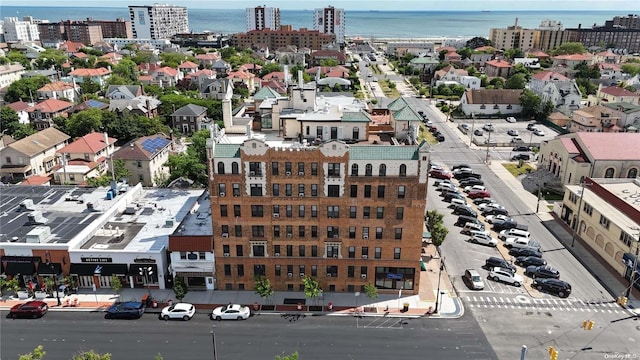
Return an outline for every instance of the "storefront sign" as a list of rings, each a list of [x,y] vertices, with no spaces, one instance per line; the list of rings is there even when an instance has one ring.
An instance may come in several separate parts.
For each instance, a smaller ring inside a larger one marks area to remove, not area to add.
[[[136,258],[135,260],[134,258],[134,263],[156,263],[156,260],[151,258]]]
[[[92,257],[81,257],[81,262],[85,263],[110,263],[112,262],[112,258],[108,258]]]
[[[41,257],[23,256],[2,256],[1,258],[0,256],[0,261],[4,262],[25,263],[29,263],[42,262]]]
[[[386,276],[389,279],[402,280],[403,278],[403,274],[399,274],[387,273]]]

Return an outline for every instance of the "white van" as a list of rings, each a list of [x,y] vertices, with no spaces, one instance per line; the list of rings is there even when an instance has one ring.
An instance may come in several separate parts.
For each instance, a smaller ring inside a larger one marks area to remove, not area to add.
[[[530,239],[531,235],[528,231],[520,230],[521,229],[511,228],[513,229],[501,230],[498,237],[502,240],[506,240],[508,238],[512,237],[516,237]]]

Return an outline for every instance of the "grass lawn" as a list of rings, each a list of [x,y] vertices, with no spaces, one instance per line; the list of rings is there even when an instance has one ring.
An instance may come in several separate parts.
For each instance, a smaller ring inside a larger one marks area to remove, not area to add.
[[[393,88],[393,89],[389,87],[389,81],[387,80],[380,80],[378,83],[381,89],[387,97],[392,98],[396,98],[400,97],[400,94],[396,88]]]
[[[420,143],[423,140],[427,141],[428,144],[433,145],[437,144],[438,142],[433,135],[424,125],[425,124],[420,124],[419,132],[418,137]]]
[[[520,175],[525,174],[529,172],[533,172],[534,168],[530,166],[531,165],[525,163],[520,167],[518,163],[504,163],[503,165],[512,175],[516,177]]]

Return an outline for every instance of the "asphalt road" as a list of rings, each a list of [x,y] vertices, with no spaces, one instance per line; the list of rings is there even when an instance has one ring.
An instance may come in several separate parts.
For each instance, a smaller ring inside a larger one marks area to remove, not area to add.
[[[402,326],[397,319],[371,318],[357,319],[353,317],[304,317],[296,320],[275,315],[260,315],[245,321],[232,321],[216,322],[209,320],[205,314],[198,314],[190,322],[158,320],[156,316],[147,314],[138,320],[105,320],[101,313],[51,312],[41,319],[6,319],[6,312],[2,312],[0,322],[1,335],[0,345],[3,360],[17,359],[19,354],[30,352],[38,345],[44,345],[47,360],[67,360],[78,351],[93,349],[101,353],[111,353],[114,359],[153,359],[159,352],[165,360],[204,359],[213,359],[211,329],[215,325],[218,360],[259,359],[272,359],[279,354],[288,354],[298,351],[302,360],[325,359],[416,359],[420,358],[443,359],[498,359],[472,316],[465,316],[460,319],[415,319],[405,320]]]

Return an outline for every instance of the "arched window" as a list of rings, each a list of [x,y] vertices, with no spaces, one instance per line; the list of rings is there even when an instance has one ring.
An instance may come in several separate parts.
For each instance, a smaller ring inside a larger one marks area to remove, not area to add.
[[[386,176],[386,166],[385,164],[381,164],[379,167],[379,176]]]
[[[613,178],[614,176],[614,172],[615,172],[614,168],[607,168],[605,172],[605,178]]]
[[[351,171],[351,176],[358,176],[359,168],[357,164],[352,164]]]
[[[372,176],[372,165],[370,164],[366,164],[365,171],[365,176]]]
[[[232,174],[239,174],[239,167],[237,162],[233,162],[232,165]]]
[[[399,176],[401,177],[405,177],[406,175],[406,166],[405,164],[401,164],[400,167],[399,172]]]
[[[628,170],[627,178],[636,178],[638,175],[638,169],[636,168],[632,168]]]
[[[220,174],[225,174],[225,166],[223,162],[218,162],[217,167],[218,168],[217,173]]]

